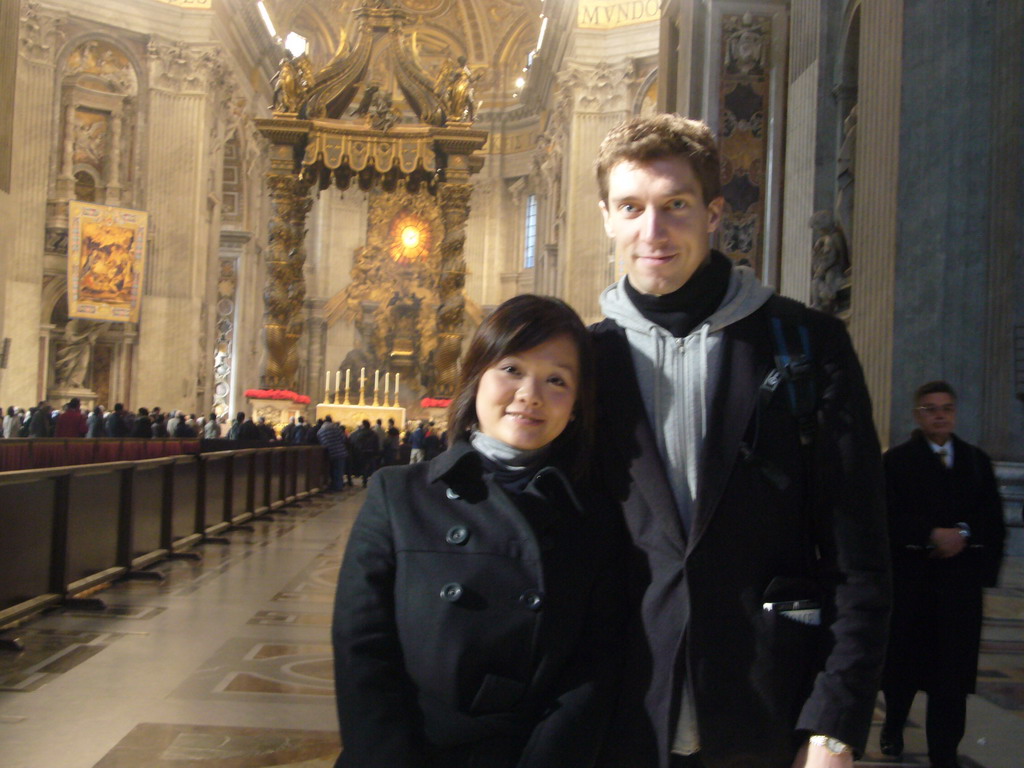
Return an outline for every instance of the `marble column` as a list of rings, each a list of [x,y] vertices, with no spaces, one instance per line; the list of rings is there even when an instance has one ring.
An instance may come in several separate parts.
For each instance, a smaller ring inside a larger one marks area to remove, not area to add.
[[[466,269],[464,254],[467,221],[469,216],[472,187],[466,174],[449,172],[449,180],[439,185],[438,198],[445,230],[444,237],[440,245],[441,259],[438,299],[438,341],[434,359],[435,377],[433,388],[429,395],[445,398],[454,396],[457,381],[458,363],[462,345],[465,297],[464,293]]]
[[[889,444],[893,354],[893,304],[897,251],[900,138],[903,23],[903,0],[863,0],[861,10],[858,142],[856,148],[857,183],[855,191],[853,240],[858,246],[853,265],[850,333],[862,365],[873,405],[874,418],[883,447]]]
[[[305,259],[304,235],[306,217],[312,205],[309,194],[309,184],[296,175],[291,145],[273,145],[271,152],[271,169],[267,177],[271,198],[271,214],[266,289],[264,295],[265,308],[264,329],[268,356],[265,368],[263,385],[268,388],[295,390],[298,386],[298,342],[302,334],[303,319],[302,314],[306,291],[303,270]]]
[[[43,248],[46,221],[47,169],[56,148],[54,143],[55,57],[63,38],[64,17],[33,5],[23,9],[19,31],[19,57],[14,88],[16,107],[13,129],[13,145],[9,207],[18,214],[10,226],[2,263],[4,300],[3,336],[12,338],[6,367],[0,380],[0,402],[27,407],[36,403],[45,391],[46,360],[39,351],[44,348],[40,329],[42,321]]]

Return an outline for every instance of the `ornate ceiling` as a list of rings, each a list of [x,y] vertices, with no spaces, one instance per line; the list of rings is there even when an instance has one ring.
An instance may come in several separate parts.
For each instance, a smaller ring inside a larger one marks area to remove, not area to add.
[[[438,71],[445,60],[465,56],[470,67],[481,76],[475,88],[483,112],[514,105],[515,80],[521,73],[529,53],[535,46],[540,28],[541,0],[374,0],[375,4],[385,4],[407,11],[412,18],[409,28],[413,34],[413,43],[423,69],[431,73]],[[341,46],[349,44],[355,32],[354,10],[367,0],[264,0],[279,35],[283,38],[290,32],[297,32],[310,42],[309,54],[315,70],[323,67]]]

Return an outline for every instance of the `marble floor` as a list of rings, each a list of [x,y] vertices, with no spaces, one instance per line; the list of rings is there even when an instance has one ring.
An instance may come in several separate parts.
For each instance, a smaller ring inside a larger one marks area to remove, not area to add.
[[[248,768],[258,766],[330,768],[340,748],[333,704],[329,628],[334,582],[348,532],[365,491],[359,489],[303,501],[227,536],[229,543],[203,545],[201,561],[177,560],[156,565],[164,579],[121,581],[91,595],[102,601],[102,610],[70,605],[32,619],[0,636],[21,641],[23,652],[0,651],[0,768]],[[1007,561],[1002,586],[988,594],[978,696],[971,696],[967,736],[962,745],[964,768],[1021,768],[1024,757],[1024,557]],[[877,750],[878,712],[864,766],[925,766],[922,700],[913,709],[902,763],[882,758]]]

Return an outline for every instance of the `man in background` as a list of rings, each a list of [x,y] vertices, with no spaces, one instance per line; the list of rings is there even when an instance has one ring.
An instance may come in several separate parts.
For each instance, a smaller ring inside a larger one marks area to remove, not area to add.
[[[917,427],[908,441],[889,450],[884,457],[891,544],[893,548],[894,601],[890,642],[882,685],[886,703],[886,718],[880,737],[881,752],[894,758],[903,754],[903,729],[917,690],[927,692],[926,734],[932,768],[957,768],[957,748],[965,732],[967,694],[975,691],[983,609],[982,589],[996,585],[1002,557],[1005,532],[1001,500],[990,459],[982,450],[956,437],[957,397],[952,387],[942,380],[923,384],[915,393],[913,414]]]

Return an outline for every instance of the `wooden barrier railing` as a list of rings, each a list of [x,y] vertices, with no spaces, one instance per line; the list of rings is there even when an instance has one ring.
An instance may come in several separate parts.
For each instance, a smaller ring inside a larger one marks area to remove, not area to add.
[[[267,447],[18,471],[0,472],[0,628],[101,584],[138,572],[162,559],[193,556],[189,549],[227,530],[327,487],[328,464],[324,449],[314,445]]]
[[[131,461],[197,453],[201,450],[201,441],[196,438],[156,438],[152,439],[132,438],[19,438],[0,440],[0,472],[122,461]],[[236,443],[227,448],[241,447]]]

